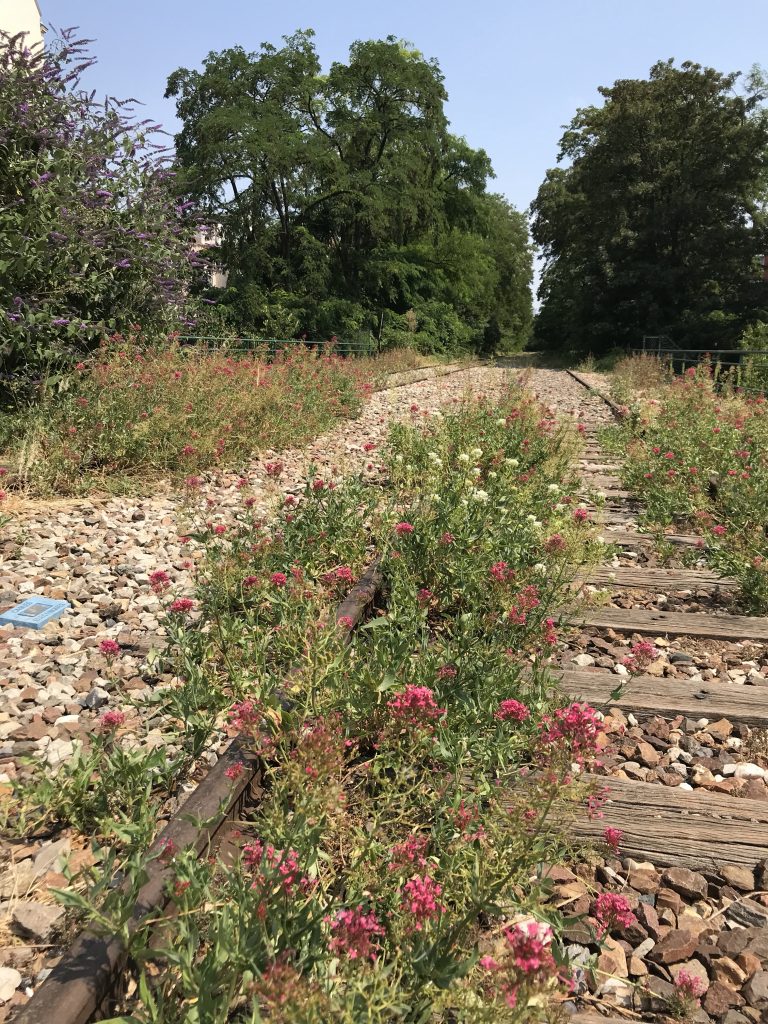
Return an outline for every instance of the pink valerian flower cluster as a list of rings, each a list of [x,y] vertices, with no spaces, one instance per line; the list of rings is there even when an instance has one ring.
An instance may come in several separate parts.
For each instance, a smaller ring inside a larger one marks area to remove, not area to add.
[[[249,738],[253,751],[262,756],[268,757],[274,754],[275,742],[267,730],[267,723],[260,704],[249,699],[233,704],[228,714],[229,726],[232,732],[245,734]]]
[[[429,687],[413,685],[408,685],[405,690],[394,697],[387,704],[396,723],[401,726],[414,729],[431,729],[434,722],[442,717],[445,713],[445,709],[438,707],[435,701],[433,692]]]
[[[255,873],[251,887],[255,889],[263,888],[276,881],[281,892],[289,897],[297,888],[305,892],[310,886],[310,880],[302,873],[297,852],[292,849],[280,851],[271,845],[264,846],[258,839],[243,847],[243,863]]]
[[[277,460],[268,462],[265,465],[265,471],[268,477],[279,478],[282,474],[284,469],[284,465],[282,461]]]
[[[352,617],[348,615],[340,615],[336,620],[337,625],[340,630],[349,631],[353,629],[355,624]]]
[[[544,545],[545,550],[549,553],[556,553],[563,550],[566,546],[566,542],[560,533],[555,533],[547,539]]]
[[[505,582],[514,578],[516,574],[514,571],[510,569],[507,562],[503,561],[499,561],[491,565],[489,572],[491,577],[498,582]]]
[[[455,678],[457,675],[457,670],[455,667],[444,665],[439,668],[436,674],[438,679],[451,678]]]
[[[403,521],[396,524],[394,528],[395,533],[400,537],[408,536],[413,533],[414,527],[410,522]]]
[[[110,710],[103,713],[99,719],[99,723],[104,731],[114,731],[124,724],[126,717],[124,712],[117,710]]]
[[[606,827],[603,833],[603,838],[607,845],[614,854],[618,855],[620,851],[620,843],[623,837],[623,832],[619,829],[611,827]]]
[[[536,585],[531,584],[525,587],[515,598],[515,602],[507,614],[507,617],[512,624],[517,625],[526,625],[528,613],[541,604],[539,591]]]
[[[176,614],[185,614],[191,611],[194,606],[193,600],[189,598],[179,598],[174,600],[169,607],[169,612]]]
[[[556,967],[551,951],[553,935],[551,927],[544,923],[533,920],[518,923],[504,931],[504,935],[509,947],[509,954],[501,964],[491,956],[485,956],[478,962],[481,968],[495,975],[502,996],[509,1007],[514,1008],[517,1004],[519,988],[523,985],[534,985],[540,982],[549,980],[556,973]]]
[[[603,809],[607,802],[609,797],[609,791],[607,787],[602,787],[588,796],[587,801],[587,813],[590,820],[601,819],[605,816]]]
[[[393,871],[404,868],[410,870],[416,865],[423,867],[427,864],[426,855],[429,844],[429,835],[412,835],[402,843],[394,845],[390,852],[390,861],[388,865],[388,870]]]
[[[414,928],[417,932],[423,929],[424,924],[439,916],[446,908],[439,900],[443,887],[427,874],[413,876],[404,886],[402,892],[404,908],[414,920]]]
[[[432,601],[434,597],[433,593],[428,588],[422,588],[417,591],[416,597],[418,604],[422,607],[428,606]]]
[[[508,699],[501,702],[494,716],[498,721],[509,721],[522,722],[526,720],[530,717],[530,710],[526,705],[514,699]]]
[[[580,508],[576,508],[573,513],[573,520],[580,523],[585,522],[589,519],[589,514],[587,510]]]
[[[287,577],[285,573],[279,572],[273,572],[270,576],[270,581],[275,587],[284,588],[287,583]]]
[[[312,780],[332,780],[340,777],[344,767],[346,742],[339,721],[330,716],[305,723],[300,733],[297,743],[290,756],[292,761],[297,764],[303,775]]]
[[[348,566],[340,566],[337,568],[329,571],[322,574],[321,578],[322,582],[328,586],[332,586],[338,583],[350,583],[354,582],[354,575],[352,569]]]
[[[724,526],[719,524],[713,527],[712,531],[714,535],[720,537],[725,535],[728,529]]]
[[[700,1004],[700,998],[704,991],[704,985],[701,979],[690,974],[684,969],[679,971],[675,981],[676,993],[679,1001],[683,1003],[683,1009],[697,1008]]]
[[[99,644],[99,651],[109,659],[117,657],[121,652],[121,648],[119,643],[113,639],[109,638],[104,638]]]
[[[467,807],[462,799],[458,808],[452,812],[453,821],[463,840],[469,842],[484,839],[487,835],[481,822],[480,811],[478,807]]]
[[[229,766],[224,773],[226,777],[232,781],[237,781],[242,776],[245,771],[245,765],[241,762],[237,762],[234,764]]]
[[[601,936],[615,929],[626,929],[636,922],[636,918],[626,898],[622,895],[611,893],[600,893],[595,903],[594,915],[598,923],[598,934]]]
[[[376,938],[386,932],[372,912],[365,912],[361,905],[356,908],[339,911],[331,924],[332,937],[328,947],[332,952],[345,955],[351,960],[358,959],[375,961],[378,954]]]
[[[551,617],[546,619],[542,625],[542,641],[545,647],[553,648],[557,645],[559,637],[555,625],[555,620]]]
[[[170,587],[171,581],[169,574],[164,570],[155,570],[150,573],[148,577],[151,588],[156,593],[163,593]]]
[[[630,654],[622,659],[622,663],[632,671],[640,671],[648,666],[657,658],[658,654],[657,648],[651,643],[645,640],[641,640],[633,644],[630,649]]]
[[[521,974],[529,977],[550,970],[553,966],[553,960],[550,949],[553,935],[551,927],[544,923],[533,920],[516,924],[503,932],[509,944],[514,965]]]
[[[546,716],[542,719],[540,739],[545,746],[567,746],[570,758],[580,764],[594,757],[598,749],[599,737],[604,731],[604,724],[598,719],[596,710],[585,703],[576,702],[565,708],[557,709],[552,716]]]

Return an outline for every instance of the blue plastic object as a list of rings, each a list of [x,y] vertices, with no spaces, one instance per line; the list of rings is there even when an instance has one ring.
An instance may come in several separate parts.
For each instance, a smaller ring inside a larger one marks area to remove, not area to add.
[[[41,629],[50,621],[58,617],[71,608],[70,603],[65,600],[55,600],[43,597],[33,597],[25,600],[0,615],[0,625],[11,624],[15,626],[34,629]]]

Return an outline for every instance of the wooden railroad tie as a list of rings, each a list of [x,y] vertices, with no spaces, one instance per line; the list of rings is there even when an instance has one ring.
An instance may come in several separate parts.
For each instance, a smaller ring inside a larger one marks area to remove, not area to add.
[[[604,670],[576,670],[564,669],[558,676],[559,684],[570,698],[584,701],[599,708],[616,707],[642,718],[656,716],[671,720],[680,714],[695,720],[706,718],[711,721],[725,718],[735,725],[742,724],[755,728],[768,729],[768,686],[724,682],[717,679],[697,682],[685,677],[660,677],[641,675],[627,679]],[[621,695],[614,699],[610,697],[622,685]]]
[[[574,823],[572,832],[575,837],[600,841],[607,826],[622,829],[622,855],[643,861],[647,860],[658,866],[680,866],[700,870],[715,870],[726,865],[754,868],[765,858],[768,847],[768,802],[713,793],[679,790],[675,787],[592,775],[586,775],[587,779],[608,789],[608,801],[603,808],[603,818],[590,820],[585,810]]]

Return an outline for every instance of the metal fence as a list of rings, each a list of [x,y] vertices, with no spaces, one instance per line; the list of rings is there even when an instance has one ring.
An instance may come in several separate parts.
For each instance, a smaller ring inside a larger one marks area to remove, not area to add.
[[[665,362],[675,374],[682,374],[689,368],[705,364],[710,367],[717,383],[721,386],[726,386],[747,394],[765,394],[768,390],[768,350],[751,350],[739,349],[721,350],[672,347],[667,337],[645,336],[641,347],[630,348],[632,354],[655,356]]]
[[[335,337],[315,340],[300,338],[283,339],[269,338],[206,336],[187,335],[178,337],[179,344],[185,348],[193,349],[198,352],[228,352],[236,355],[249,354],[258,354],[269,359],[274,359],[277,354],[283,351],[289,351],[299,346],[319,352],[329,352],[346,357],[362,356],[369,355],[377,351],[377,343],[371,335],[362,334],[342,339]]]

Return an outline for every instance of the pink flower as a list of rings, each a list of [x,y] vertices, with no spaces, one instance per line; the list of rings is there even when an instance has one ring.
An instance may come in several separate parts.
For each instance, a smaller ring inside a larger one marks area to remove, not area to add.
[[[429,835],[412,835],[404,843],[394,845],[390,852],[391,861],[388,865],[390,872],[404,867],[411,868],[414,864],[423,867],[427,864],[426,855],[429,844]]]
[[[556,533],[547,539],[544,546],[546,551],[549,553],[554,553],[563,550],[566,544],[565,539],[558,533]]]
[[[580,508],[576,508],[573,513],[573,519],[578,522],[584,522],[588,520],[589,516],[587,510]]]
[[[695,1006],[699,1006],[699,997],[702,995],[704,987],[701,979],[697,977],[690,975],[685,969],[681,969],[678,974],[675,983],[679,995],[684,1002],[691,1003]]]
[[[442,534],[440,538],[440,542],[445,545],[450,545],[454,543],[455,539],[454,535],[447,531]]]
[[[630,655],[622,659],[622,663],[633,670],[640,670],[646,667],[654,661],[658,655],[656,647],[648,641],[642,640],[632,645],[630,649]]]
[[[235,782],[245,772],[245,765],[241,762],[237,762],[226,769],[224,773],[227,778]]]
[[[287,582],[287,577],[285,573],[279,572],[273,572],[270,577],[270,582],[275,586],[281,588],[286,586]]]
[[[284,469],[284,463],[278,460],[276,461],[266,462],[265,469],[267,476],[275,478],[280,477]]]
[[[337,580],[350,583],[354,581],[354,577],[352,569],[347,566],[341,566],[335,570],[335,576]]]
[[[7,492],[4,490],[0,489],[0,502],[2,502],[6,500],[7,496]]]
[[[203,483],[202,478],[198,476],[193,475],[185,478],[184,483],[187,488],[191,490],[199,488]]]
[[[514,964],[517,969],[525,975],[535,975],[545,969],[549,969],[553,963],[550,947],[552,940],[552,930],[550,926],[544,923],[535,921],[528,921],[517,924],[510,928],[505,930],[504,934],[510,946]]]
[[[367,442],[367,443],[363,445],[363,450],[366,452],[370,452],[376,449],[376,444],[371,442]]]
[[[399,536],[405,536],[413,533],[414,529],[413,525],[411,523],[403,521],[396,524],[395,528],[395,533]]]
[[[99,722],[103,729],[111,731],[115,730],[121,726],[125,721],[126,717],[125,713],[117,710],[110,710],[103,713],[100,717]]]
[[[218,535],[222,535],[226,532],[227,528],[224,524],[216,524],[213,529],[214,534]]]
[[[417,602],[422,606],[426,606],[432,601],[433,595],[429,589],[423,588],[417,592]]]
[[[437,900],[442,892],[442,887],[427,874],[422,876],[416,875],[407,882],[402,891],[407,911],[416,919],[415,930],[421,930],[424,923],[436,917],[445,910],[445,906]]]
[[[497,719],[501,721],[511,721],[522,722],[530,717],[530,710],[526,705],[514,699],[508,699],[501,702],[494,716]]]
[[[196,453],[196,449],[194,446],[187,444],[181,449],[181,454],[185,456],[190,456]]]
[[[541,740],[546,746],[564,744],[569,748],[570,756],[579,763],[595,754],[597,750],[598,737],[604,730],[603,723],[597,718],[595,709],[586,704],[576,702],[565,708],[556,710],[553,716],[545,716],[540,724]]]
[[[351,959],[369,959],[374,962],[377,956],[376,937],[384,934],[384,930],[374,914],[364,912],[362,905],[354,909],[339,911],[331,926],[332,938],[328,946],[332,952],[345,954]]]
[[[454,667],[450,666],[441,666],[438,670],[436,674],[438,679],[447,678],[451,678],[456,677],[457,671]]]
[[[595,906],[595,916],[600,927],[600,934],[619,928],[628,928],[635,922],[636,918],[626,898],[620,895],[612,893],[601,893],[597,898]]]
[[[191,611],[194,606],[194,602],[189,598],[178,598],[172,602],[168,609],[172,613],[178,613],[183,614]]]
[[[354,622],[351,616],[347,615],[342,615],[337,618],[336,622],[339,628],[345,630],[351,630],[354,626]]]
[[[618,855],[619,851],[619,845],[623,836],[622,830],[610,827],[606,827],[603,834],[603,837],[606,843],[614,854]]]
[[[442,717],[445,713],[445,709],[437,707],[433,692],[429,687],[410,685],[401,693],[397,695],[386,704],[391,710],[393,718],[401,725],[417,729],[430,727],[432,722]]]
[[[493,564],[490,568],[489,572],[492,578],[498,582],[502,582],[514,576],[514,572],[510,571],[508,564],[504,561],[500,561]]]
[[[715,525],[712,530],[713,534],[717,536],[722,536],[726,534],[727,530],[725,526],[721,525]]]
[[[233,705],[228,714],[229,720],[233,727],[239,731],[246,731],[255,727],[260,726],[263,720],[263,716],[259,706],[251,700],[244,700]]]
[[[99,643],[99,650],[108,658],[113,658],[117,656],[121,653],[121,648],[118,642],[113,639],[105,638]]]
[[[171,581],[169,574],[163,570],[156,570],[148,574],[148,578],[152,588],[155,593],[161,593],[169,588]]]
[[[248,589],[252,588],[258,585],[259,581],[259,577],[254,575],[249,575],[244,578],[242,584],[243,588]]]

